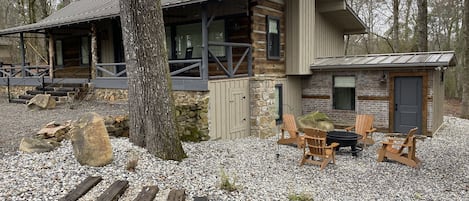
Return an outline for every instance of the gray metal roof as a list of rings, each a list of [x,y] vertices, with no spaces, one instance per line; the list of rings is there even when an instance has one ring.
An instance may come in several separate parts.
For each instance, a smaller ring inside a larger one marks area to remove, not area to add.
[[[440,52],[423,52],[403,53],[381,54],[358,55],[354,56],[328,57],[316,58],[314,63],[310,65],[312,70],[321,70],[344,69],[354,69],[377,68],[406,68],[417,67],[421,68],[430,67],[449,67],[457,65],[454,51],[442,51]]]
[[[71,3],[65,7],[55,12],[49,16],[36,23],[0,30],[0,35],[4,35],[16,33],[36,31],[48,28],[56,27],[90,21],[108,18],[116,17],[120,15],[119,0],[79,0]],[[161,0],[162,8],[167,8],[180,6],[195,3],[208,1],[206,0]]]

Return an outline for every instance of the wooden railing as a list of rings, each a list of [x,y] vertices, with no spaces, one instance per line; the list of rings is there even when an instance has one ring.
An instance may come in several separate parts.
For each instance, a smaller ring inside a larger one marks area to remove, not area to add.
[[[190,59],[186,60],[171,60],[169,61],[170,71],[170,75],[174,78],[185,78],[187,77],[198,78],[202,79],[202,60],[200,59]],[[198,68],[198,70],[195,69]]]
[[[44,65],[24,66],[24,67],[13,64],[2,64],[0,67],[0,77],[22,77],[24,70],[24,76],[27,77],[39,77],[48,75],[50,67],[48,65]]]
[[[222,63],[218,57],[209,49],[209,53],[210,57],[214,59],[218,66],[223,70],[227,77],[231,78],[235,77],[236,73],[243,62],[247,62],[248,77],[252,75],[252,47],[250,44],[242,43],[217,42],[208,42],[209,46],[222,46],[226,48],[226,66]],[[233,48],[245,48],[244,52],[240,58],[236,63],[236,65],[233,65]]]
[[[96,63],[96,74],[98,78],[101,77],[126,77],[126,68],[125,68],[126,63]],[[111,67],[114,69],[113,72],[107,69],[106,67]],[[122,69],[119,69],[119,67],[123,67],[121,66],[125,67]],[[104,75],[108,75],[109,76],[104,76]]]

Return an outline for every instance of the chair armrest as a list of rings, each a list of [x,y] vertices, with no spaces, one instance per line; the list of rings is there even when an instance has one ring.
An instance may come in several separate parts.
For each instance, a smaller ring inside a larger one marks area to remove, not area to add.
[[[356,127],[354,126],[349,126],[351,127],[346,127],[345,130],[349,132],[354,128]]]
[[[373,128],[369,130],[366,130],[366,132],[371,134],[372,133],[377,131],[377,129],[375,128]]]
[[[333,143],[330,145],[325,147],[329,149],[330,148],[335,148],[339,146],[339,143],[333,142],[335,143]]]

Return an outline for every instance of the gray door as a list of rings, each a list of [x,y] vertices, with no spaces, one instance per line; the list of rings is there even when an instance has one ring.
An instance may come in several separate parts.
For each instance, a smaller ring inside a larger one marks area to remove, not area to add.
[[[421,133],[422,117],[422,77],[396,77],[395,80],[394,101],[395,105],[394,120],[394,132],[406,133],[413,128],[418,127],[417,133]]]

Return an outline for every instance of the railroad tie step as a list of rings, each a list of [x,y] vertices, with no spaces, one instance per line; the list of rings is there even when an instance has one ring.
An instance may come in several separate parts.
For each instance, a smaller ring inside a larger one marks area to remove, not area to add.
[[[185,190],[172,189],[169,193],[167,199],[167,201],[184,201],[185,199]]]
[[[124,180],[119,180],[110,185],[97,199],[97,201],[111,201],[118,200],[118,199],[125,191],[129,186],[129,182]]]
[[[156,186],[144,186],[141,191],[138,195],[134,200],[135,201],[151,201],[155,198],[157,193],[159,192],[159,188]]]
[[[75,201],[82,197],[84,195],[101,181],[102,181],[102,177],[99,176],[95,177],[90,176],[87,178],[78,185],[75,189],[70,192],[64,197],[58,200],[63,201]]]

